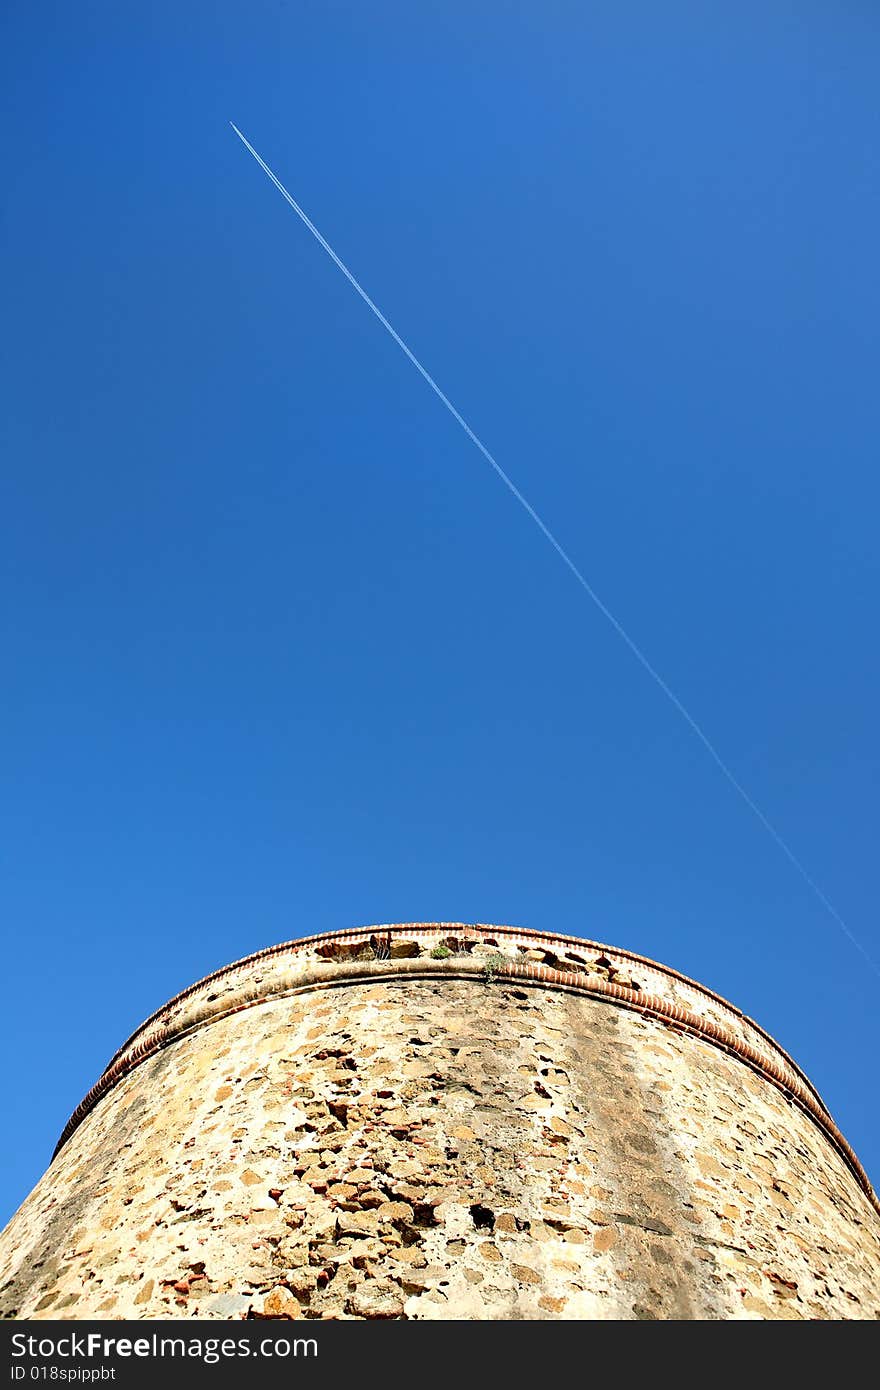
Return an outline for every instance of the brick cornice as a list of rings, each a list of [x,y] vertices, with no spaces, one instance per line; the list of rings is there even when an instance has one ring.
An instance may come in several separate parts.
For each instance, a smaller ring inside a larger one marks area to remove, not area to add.
[[[215,1020],[276,997],[364,982],[392,981],[402,978],[490,978],[590,995],[656,1019],[719,1048],[755,1070],[809,1115],[847,1164],[874,1209],[880,1214],[880,1203],[859,1160],[833,1120],[808,1078],[768,1033],[722,997],[679,972],[630,951],[566,935],[485,924],[443,923],[407,923],[367,927],[304,937],[253,953],[196,981],[149,1017],[119,1050],[71,1116],[56,1146],[56,1154],[103,1096],[138,1065],[176,1040]],[[382,958],[385,952],[404,941],[411,942],[421,951],[415,958]],[[447,939],[458,942],[456,953],[443,960],[430,958],[430,950]],[[497,955],[487,970],[487,950]],[[363,959],[344,958],[362,953]],[[549,959],[535,959],[540,951]]]

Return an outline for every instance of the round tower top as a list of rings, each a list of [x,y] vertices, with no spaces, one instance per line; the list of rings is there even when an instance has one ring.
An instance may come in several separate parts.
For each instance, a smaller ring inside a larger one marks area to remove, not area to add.
[[[188,987],[151,1015],[112,1057],[104,1072],[71,1116],[59,1140],[56,1153],[104,1094],[143,1060],[198,1027],[276,996],[367,981],[470,975],[483,980],[583,992],[656,1019],[724,1050],[761,1074],[811,1116],[842,1155],[878,1211],[880,1204],[862,1167],[807,1076],[767,1032],[729,1001],[678,971],[626,949],[564,934],[484,923],[412,922],[376,925],[306,936],[260,950],[213,972]]]

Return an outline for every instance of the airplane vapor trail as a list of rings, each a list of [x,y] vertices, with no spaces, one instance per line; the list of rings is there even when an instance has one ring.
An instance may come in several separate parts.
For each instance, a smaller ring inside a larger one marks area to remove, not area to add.
[[[636,659],[676,709],[730,784],[746,804],[838,926],[880,978],[880,968],[771,822],[742,785],[699,724],[654,667],[638,645],[602,600],[542,518],[522,493],[333,249],[314,224],[235,124],[230,122],[232,129],[254,159],[418,372],[541,532],[590,599],[614,629]]]

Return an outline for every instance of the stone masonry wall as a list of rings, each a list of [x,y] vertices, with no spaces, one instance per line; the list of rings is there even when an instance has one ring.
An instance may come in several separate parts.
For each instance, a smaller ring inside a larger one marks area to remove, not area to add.
[[[864,1318],[880,1316],[880,1220],[847,1161],[808,1113],[768,1079],[712,1043],[599,997],[502,977],[488,961],[464,974],[453,956],[425,978],[376,961],[383,978],[341,979],[256,1002],[183,1032],[121,1076],[73,1131],[44,1177],[0,1237],[0,1315],[13,1318],[298,1317],[389,1318]]]

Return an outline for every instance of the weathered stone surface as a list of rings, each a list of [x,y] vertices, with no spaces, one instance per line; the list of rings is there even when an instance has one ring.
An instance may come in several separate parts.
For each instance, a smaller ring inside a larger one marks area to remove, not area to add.
[[[417,957],[420,953],[420,949],[417,941],[397,938],[392,941],[390,947],[390,959],[396,959]]]
[[[717,1047],[596,997],[487,974],[496,946],[448,932],[454,954],[434,961],[427,943],[408,931],[399,941],[346,942],[313,959],[317,988],[273,994],[271,960],[258,981],[239,976],[210,986],[227,1011],[204,1026],[189,1026],[118,1079],[73,1133],[0,1239],[0,1315],[21,1318],[866,1318],[880,1316],[880,1221],[844,1160],[810,1116],[769,1081]],[[338,971],[367,970],[373,960],[382,979],[352,978],[330,991],[319,987]],[[563,945],[526,947],[534,965],[565,957]],[[412,944],[439,974],[425,978],[415,972]],[[596,954],[592,968],[610,977],[614,959]],[[259,1003],[239,1008],[247,988]]]
[[[207,1301],[202,1308],[202,1315],[212,1317],[228,1319],[243,1315],[247,1313],[252,1304],[252,1298],[238,1294],[228,1293],[215,1296]]]
[[[292,1319],[300,1316],[300,1306],[297,1300],[289,1290],[282,1286],[278,1286],[265,1296],[263,1303],[262,1313],[264,1317]]]
[[[336,1224],[337,1236],[342,1237],[354,1237],[358,1238],[378,1234],[378,1219],[377,1214],[370,1212],[349,1213],[345,1212],[338,1215]]]
[[[346,1311],[359,1318],[397,1318],[403,1316],[405,1296],[403,1289],[394,1281],[386,1279],[366,1282],[357,1287],[346,1303]]]

